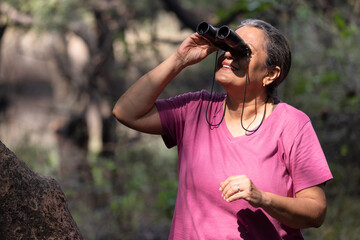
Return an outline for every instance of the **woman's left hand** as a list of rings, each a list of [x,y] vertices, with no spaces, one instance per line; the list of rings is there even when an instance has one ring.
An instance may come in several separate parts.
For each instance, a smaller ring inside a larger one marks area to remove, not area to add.
[[[264,199],[264,192],[263,192],[257,188],[250,178],[245,175],[239,175],[235,176],[228,177],[225,181],[220,183],[220,191],[222,192],[222,196],[227,202],[231,202],[239,199],[243,199],[247,201],[254,207],[260,207]]]
[[[271,216],[287,226],[294,228],[320,227],[324,221],[325,218],[327,205],[324,190],[324,183],[301,190],[295,193],[295,197],[287,197],[259,190],[255,185],[250,178],[245,175],[230,176],[223,182],[220,183],[220,191],[222,192],[222,196],[228,203],[239,199],[243,199],[256,208],[260,207]]]

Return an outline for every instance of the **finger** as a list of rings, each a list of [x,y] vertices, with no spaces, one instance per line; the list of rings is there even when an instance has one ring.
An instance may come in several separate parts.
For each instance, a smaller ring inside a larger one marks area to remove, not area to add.
[[[238,178],[240,177],[241,179],[241,175],[239,176],[231,176],[227,178],[224,182],[220,183],[220,189],[218,190],[222,191],[222,194],[223,196],[230,193],[231,189],[235,190],[233,191],[237,190],[237,187],[233,187],[239,182]]]
[[[225,181],[220,183],[220,191],[223,191],[227,185],[228,185],[229,181],[227,178]]]
[[[220,192],[221,190],[223,194],[226,192],[229,186],[229,182],[230,184],[229,180],[225,180],[224,182],[220,183]]]
[[[240,175],[236,176],[233,176],[228,178],[225,182],[229,183],[224,187],[223,191],[222,196],[225,200],[229,198],[231,196],[241,191],[244,191],[249,188],[251,184],[251,180],[245,175]]]
[[[231,182],[227,185],[223,191],[223,197],[226,199],[235,194],[241,190],[241,186],[240,183],[236,182],[232,181],[234,182]]]
[[[228,202],[232,202],[236,200],[243,199],[247,200],[246,199],[246,193],[242,191],[240,191],[232,195],[226,199],[224,199]]]
[[[228,202],[232,202],[232,201],[240,199],[240,196],[245,192],[241,189],[240,185],[237,185],[230,189],[227,194],[222,198]]]
[[[232,181],[234,181],[238,178],[242,176],[240,175],[238,176],[231,176],[229,177],[224,181],[220,183],[220,187],[223,189]]]

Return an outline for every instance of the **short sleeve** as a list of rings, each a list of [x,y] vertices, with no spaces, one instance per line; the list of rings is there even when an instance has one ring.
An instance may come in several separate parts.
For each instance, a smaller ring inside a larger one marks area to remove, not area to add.
[[[162,137],[166,146],[169,148],[176,146],[179,140],[182,139],[182,135],[187,115],[190,110],[189,109],[193,108],[193,103],[200,99],[202,92],[195,92],[193,93],[189,93],[183,94],[167,99],[163,99],[157,100],[155,104],[159,113],[160,118],[163,129],[165,133]]]
[[[292,177],[294,186],[294,191],[295,193],[303,189],[317,185],[325,182],[333,178],[327,162],[319,141],[310,120],[300,129],[300,130],[295,138],[291,149],[290,156],[290,173]]]
[[[169,148],[176,146],[177,142],[176,133],[178,132],[177,127],[178,123],[182,122],[181,121],[181,120],[177,118],[176,109],[175,107],[176,103],[175,99],[160,99],[162,100],[157,100],[155,104],[159,113],[160,118],[163,130],[164,130],[165,134],[162,135],[165,145]]]

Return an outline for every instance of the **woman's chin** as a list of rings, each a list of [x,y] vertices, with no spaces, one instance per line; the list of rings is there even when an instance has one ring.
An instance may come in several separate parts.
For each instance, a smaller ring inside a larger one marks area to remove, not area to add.
[[[217,72],[215,76],[215,79],[218,83],[224,87],[234,84],[236,81],[236,79],[235,79],[233,74],[225,73],[221,72]]]
[[[229,77],[229,73],[225,73],[222,71],[218,71],[215,76],[215,80],[219,83],[221,84],[223,82],[229,82],[231,77],[230,75]]]

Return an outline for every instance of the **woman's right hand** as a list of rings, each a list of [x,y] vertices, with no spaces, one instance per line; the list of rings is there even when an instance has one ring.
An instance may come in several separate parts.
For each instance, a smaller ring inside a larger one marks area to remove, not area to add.
[[[187,38],[186,38],[176,51],[176,54],[179,59],[184,67],[198,63],[206,57],[213,52],[217,50],[217,48],[204,38],[200,35],[198,33],[194,33]]]

